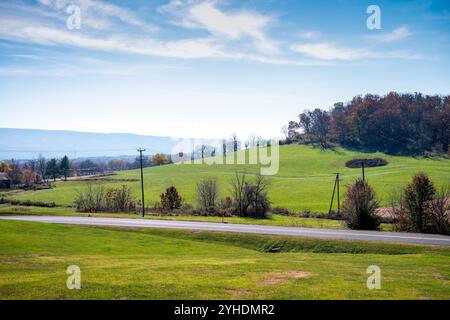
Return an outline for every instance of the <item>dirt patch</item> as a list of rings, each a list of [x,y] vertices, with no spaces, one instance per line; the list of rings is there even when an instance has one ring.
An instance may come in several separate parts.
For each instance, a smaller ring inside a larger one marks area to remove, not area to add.
[[[283,283],[288,281],[297,279],[308,278],[312,276],[312,273],[304,271],[290,270],[284,270],[282,271],[278,271],[269,273],[262,281],[261,284],[266,285],[271,285]]]
[[[228,290],[227,293],[230,297],[231,298],[236,300],[237,299],[245,299],[251,292],[251,290],[245,289],[231,289],[233,290]]]

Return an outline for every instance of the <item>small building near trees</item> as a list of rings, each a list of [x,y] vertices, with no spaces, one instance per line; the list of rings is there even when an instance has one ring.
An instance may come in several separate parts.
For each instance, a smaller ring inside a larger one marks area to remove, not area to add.
[[[5,173],[0,173],[0,189],[7,189],[11,188],[11,180],[7,174]]]

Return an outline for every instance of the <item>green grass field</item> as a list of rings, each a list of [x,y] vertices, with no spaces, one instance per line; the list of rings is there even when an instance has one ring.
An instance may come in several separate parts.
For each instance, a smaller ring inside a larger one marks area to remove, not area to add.
[[[389,161],[389,166],[366,169],[366,176],[369,182],[375,189],[383,206],[388,204],[392,190],[398,190],[411,180],[412,175],[420,171],[426,172],[438,187],[450,183],[450,159],[441,157],[431,159],[427,158],[398,157],[381,154],[364,154],[341,149],[323,151],[306,146],[294,145],[280,146],[280,168],[277,175],[269,177],[271,184],[269,195],[274,206],[281,206],[297,212],[308,210],[327,213],[336,172],[341,172],[342,194],[345,190],[345,186],[351,183],[362,174],[360,169],[350,169],[345,167],[345,162],[356,157],[382,157]],[[226,196],[230,194],[229,182],[233,177],[236,170],[245,170],[250,173],[254,174],[259,171],[259,167],[248,165],[243,166],[231,165],[181,164],[149,168],[145,168],[145,179],[146,204],[151,206],[159,200],[159,196],[168,186],[175,185],[187,203],[195,204],[195,184],[203,177],[217,177],[221,187],[221,196]],[[34,201],[55,202],[60,205],[70,206],[78,189],[83,188],[87,182],[55,182],[55,189],[49,190],[20,192],[10,193],[11,198],[28,199]],[[124,184],[132,188],[137,197],[140,191],[139,170],[121,171],[118,175],[107,177],[105,182],[94,182],[109,187],[119,187]],[[136,181],[126,181],[130,179],[136,179]]]
[[[0,299],[450,299],[450,249],[414,246],[357,242],[198,232],[160,230],[116,229],[55,225],[26,222],[0,221]],[[67,275],[66,270],[69,265],[78,265],[81,269],[82,290],[67,290],[66,285]],[[369,265],[378,265],[381,269],[381,290],[369,290],[366,286],[367,277],[366,270]],[[284,250],[279,253],[267,253],[272,246],[281,246]]]

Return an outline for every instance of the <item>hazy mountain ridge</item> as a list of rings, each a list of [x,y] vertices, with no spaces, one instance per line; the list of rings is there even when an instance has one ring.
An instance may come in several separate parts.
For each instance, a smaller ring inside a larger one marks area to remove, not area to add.
[[[179,140],[175,138],[158,136],[132,134],[128,133],[101,133],[55,130],[28,129],[0,128],[0,159],[29,159],[38,157],[41,154],[46,157],[60,157],[66,155],[72,158],[99,157],[100,156],[115,156],[136,155],[138,147],[147,149],[146,153],[153,154],[157,152],[170,153]]]

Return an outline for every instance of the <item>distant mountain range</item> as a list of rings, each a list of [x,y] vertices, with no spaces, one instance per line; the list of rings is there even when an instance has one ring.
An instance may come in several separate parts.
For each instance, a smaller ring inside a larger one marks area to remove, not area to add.
[[[72,158],[113,157],[132,155],[137,155],[137,148],[146,148],[146,154],[153,154],[158,152],[165,153],[171,153],[173,148],[180,139],[176,139],[169,137],[140,135],[123,133],[99,133],[51,130],[0,128],[0,160],[13,159],[19,159],[19,160],[36,158],[41,154],[45,157],[61,157],[66,155]]]

